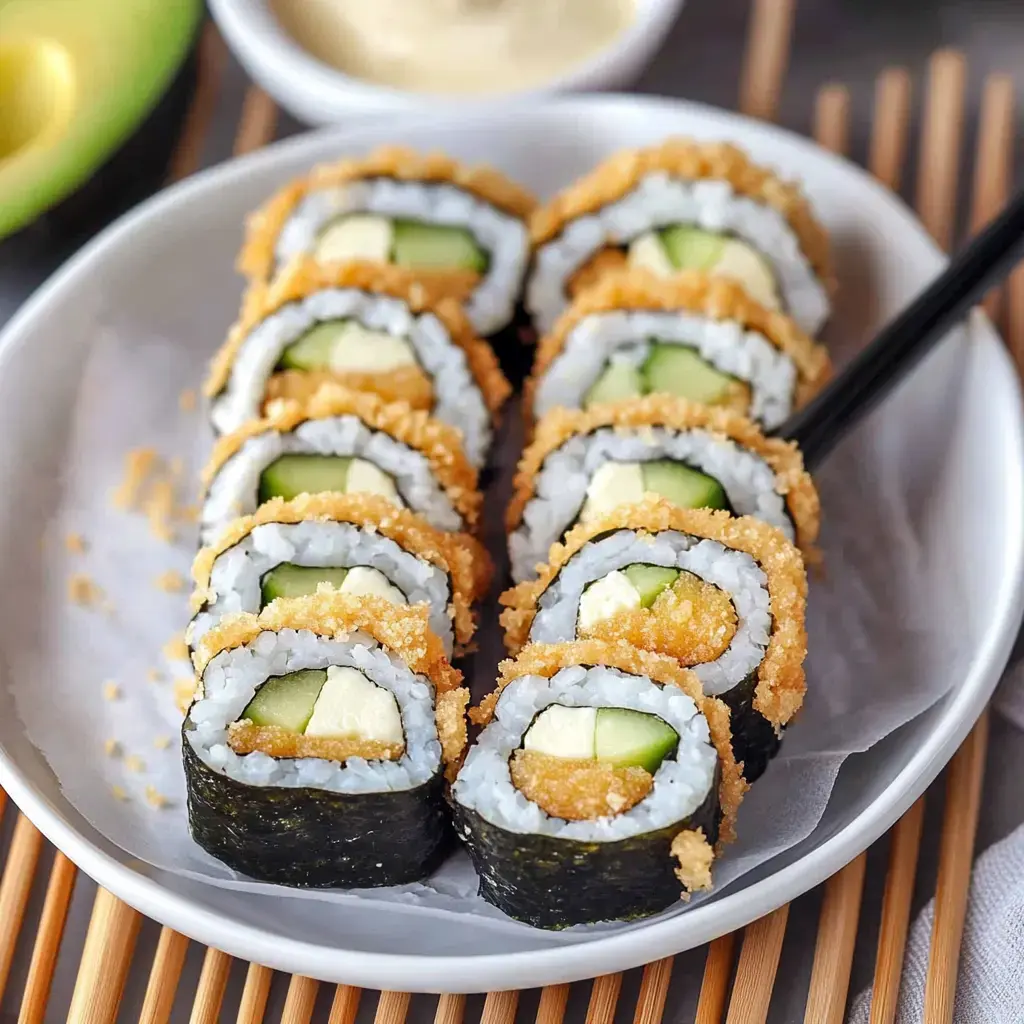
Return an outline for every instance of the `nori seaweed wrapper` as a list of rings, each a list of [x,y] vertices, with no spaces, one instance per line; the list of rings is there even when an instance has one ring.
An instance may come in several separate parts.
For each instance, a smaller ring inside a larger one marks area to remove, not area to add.
[[[688,818],[658,830],[611,842],[587,842],[542,835],[517,833],[489,823],[479,813],[454,802],[454,813],[459,836],[464,840],[480,880],[479,895],[511,917],[536,927],[558,929],[606,920],[632,920],[654,915],[678,903],[683,890],[674,870],[677,865],[669,847],[680,830],[701,828],[712,847],[717,842],[720,814],[718,799],[719,769],[703,803]]]
[[[775,728],[753,705],[757,681],[757,671],[755,670],[729,690],[717,696],[730,708],[733,749],[736,761],[743,763],[743,776],[748,783],[753,783],[764,773],[770,761],[777,753],[781,745],[781,738],[776,732]]]
[[[407,791],[370,793],[339,793],[309,787],[297,788],[246,785],[210,768],[198,757],[188,739],[189,723],[187,719],[181,734],[191,836],[203,849],[238,872],[262,881],[304,888],[356,888],[398,885],[420,880],[438,867],[450,849],[453,837],[444,797],[445,782],[440,771],[425,784]]]

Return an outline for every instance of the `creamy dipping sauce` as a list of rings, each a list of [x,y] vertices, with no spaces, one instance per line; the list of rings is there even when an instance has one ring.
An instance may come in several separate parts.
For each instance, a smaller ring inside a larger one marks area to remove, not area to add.
[[[355,77],[395,88],[436,93],[498,93],[539,86],[605,48],[634,21],[637,0],[271,0],[271,8],[285,30],[314,57]]]

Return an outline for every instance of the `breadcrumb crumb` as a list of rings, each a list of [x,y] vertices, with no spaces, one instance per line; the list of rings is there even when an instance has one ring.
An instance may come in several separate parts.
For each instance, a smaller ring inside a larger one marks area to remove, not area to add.
[[[170,543],[174,542],[175,536],[171,523],[174,517],[175,509],[174,483],[170,478],[155,480],[151,490],[143,505],[143,510],[148,520],[151,533],[158,539]]]
[[[153,738],[152,743],[153,747],[158,750],[165,750],[169,748],[172,742],[170,737],[165,735],[159,735]]]
[[[189,653],[185,638],[183,631],[173,635],[163,646],[162,651],[165,657],[171,661],[189,661]]]
[[[180,677],[174,680],[173,691],[175,704],[178,709],[183,715],[187,714],[189,708],[195,693],[196,683],[194,677]]]
[[[170,802],[167,797],[160,793],[152,784],[146,786],[145,793],[146,802],[152,807],[156,809],[163,809],[169,806]]]
[[[179,395],[179,409],[183,412],[189,412],[194,411],[197,405],[197,393],[195,389],[188,388],[182,391]]]
[[[141,758],[136,755],[129,755],[124,760],[125,767],[131,772],[140,773],[144,772],[146,769],[145,763]]]
[[[112,500],[115,507],[124,510],[130,510],[137,507],[143,486],[150,475],[159,466],[159,456],[153,448],[138,448],[130,450],[124,457],[124,475],[121,483],[113,493]]]
[[[162,681],[163,675],[157,668],[151,668],[147,670],[146,677],[148,681],[156,683]]]
[[[82,535],[78,533],[70,532],[65,537],[65,545],[66,549],[69,553],[78,555],[86,553],[87,548],[86,541]]]
[[[121,786],[116,784],[111,786],[111,792],[115,799],[122,802],[128,801],[129,797],[127,791]]]
[[[111,738],[104,741],[104,752],[108,757],[117,758],[121,756],[122,750],[121,744],[116,740]]]
[[[108,681],[103,684],[103,696],[106,701],[114,701],[120,699],[121,695],[121,689],[114,681]]]
[[[186,586],[186,582],[183,576],[175,570],[168,570],[156,578],[154,583],[157,588],[168,593],[178,593],[184,590]]]
[[[68,580],[67,592],[69,600],[73,603],[87,607],[97,604],[103,598],[103,590],[85,573],[75,573]]]

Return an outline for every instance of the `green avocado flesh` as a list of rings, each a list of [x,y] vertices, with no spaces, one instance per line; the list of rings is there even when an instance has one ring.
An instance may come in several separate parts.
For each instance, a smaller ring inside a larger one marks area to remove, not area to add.
[[[261,504],[274,497],[280,497],[289,500],[303,493],[344,492],[351,459],[346,457],[303,454],[290,454],[281,456],[265,468],[260,476],[258,497]]]
[[[283,563],[264,575],[261,582],[262,607],[278,598],[288,598],[299,597],[315,594],[319,583],[328,583],[338,590],[349,572],[344,568],[314,567],[299,566],[291,563]]]
[[[331,320],[319,323],[304,334],[296,341],[285,348],[278,364],[279,369],[316,370],[330,367],[334,348],[349,326],[348,320]]]
[[[403,267],[436,269],[457,268],[483,273],[487,269],[488,257],[476,242],[472,234],[464,228],[405,220],[395,220],[392,257],[394,263]]]
[[[595,745],[596,759],[618,768],[638,766],[654,774],[664,759],[676,749],[679,738],[677,732],[663,720],[655,715],[624,708],[598,708],[596,716]]]
[[[723,488],[717,480],[681,463],[669,460],[661,460],[641,463],[644,489],[660,495],[678,506],[686,508],[728,509],[728,502]]]
[[[637,397],[644,393],[644,381],[640,371],[634,365],[620,361],[611,361],[593,386],[589,389],[584,398],[584,408],[588,408],[592,405],[617,401]]]
[[[629,581],[639,594],[642,608],[650,608],[661,593],[673,584],[679,575],[679,570],[648,564],[636,563],[625,567],[622,571]]]
[[[664,230],[659,234],[669,260],[678,268],[683,269],[710,270],[720,260],[727,239],[721,235],[687,225],[675,225]]]
[[[714,368],[693,349],[682,345],[653,343],[643,367],[643,379],[646,392],[667,392],[679,397],[707,404],[713,404],[722,400],[727,394],[734,379]]]
[[[327,672],[323,670],[303,670],[268,679],[258,690],[239,718],[249,720],[258,726],[274,726],[296,733],[303,733],[309,723],[316,701],[327,678]]]

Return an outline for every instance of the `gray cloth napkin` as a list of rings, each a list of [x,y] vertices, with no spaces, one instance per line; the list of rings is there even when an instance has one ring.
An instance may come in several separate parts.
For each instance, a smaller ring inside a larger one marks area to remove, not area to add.
[[[1020,1024],[1024,1019],[1024,823],[979,855],[973,870],[962,944],[954,1017],[955,1024]],[[925,906],[911,928],[907,946],[895,1024],[919,1024],[922,1017],[935,900]],[[1003,678],[996,696],[993,709],[1024,731],[1024,661],[1014,661]],[[868,1024],[871,992],[867,989],[854,1000],[848,1024]]]

